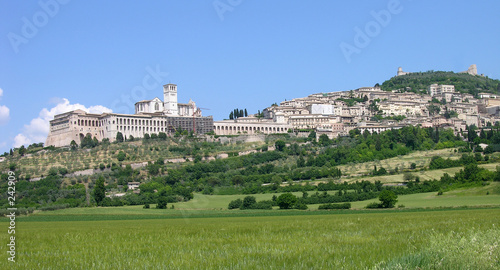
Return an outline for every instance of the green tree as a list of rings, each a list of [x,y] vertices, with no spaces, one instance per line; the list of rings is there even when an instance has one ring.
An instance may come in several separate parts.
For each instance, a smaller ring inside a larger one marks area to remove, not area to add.
[[[254,204],[256,204],[256,198],[253,196],[246,196],[243,200],[242,204],[241,205],[241,209],[251,209]]]
[[[398,201],[398,197],[393,191],[389,190],[383,190],[379,195],[380,204],[382,208],[393,208],[397,202]]]
[[[320,136],[318,140],[318,143],[323,146],[328,146],[331,142],[331,141],[328,136],[329,135],[324,134],[320,135]]]
[[[122,151],[120,151],[117,156],[118,161],[124,161],[126,157],[126,154]]]
[[[285,149],[286,143],[282,140],[277,140],[275,143],[275,149],[278,151],[283,151]]]
[[[239,185],[243,184],[244,180],[242,176],[240,175],[234,175],[231,179],[233,185]]]
[[[99,177],[96,182],[94,189],[94,199],[99,206],[104,199],[105,197],[105,189],[104,180],[103,176],[99,176]]]
[[[168,198],[167,197],[167,193],[166,189],[161,189],[158,195],[158,196],[156,208],[159,209],[166,209],[167,207]]]
[[[63,176],[67,174],[68,172],[67,168],[65,167],[60,167],[58,170],[59,174],[61,174]]]
[[[25,149],[24,145],[21,145],[18,151],[21,156],[25,156],[24,155],[26,152],[26,147]]]
[[[95,136],[92,141],[92,147],[94,147],[98,146],[99,143],[97,138]]]
[[[74,141],[76,140],[72,140],[70,144],[71,150],[75,150],[78,148],[78,144]]]
[[[51,176],[57,176],[58,174],[58,168],[56,167],[51,167],[48,172],[48,175]]]
[[[432,104],[433,105],[428,105],[427,108],[429,112],[429,113],[431,116],[437,114],[439,114],[440,110],[441,110],[439,106]]]
[[[281,194],[276,200],[277,203],[281,210],[282,209],[289,209],[293,207],[297,201],[298,200],[296,196],[290,193],[283,193],[285,194]]]
[[[117,132],[116,139],[117,142],[123,142],[124,140],[123,134],[121,132]]]
[[[368,108],[371,112],[375,114],[378,113],[379,113],[379,108],[376,101],[374,100],[372,100],[369,105]]]
[[[91,134],[90,133],[86,135],[83,139],[80,145],[81,148],[87,148],[85,147],[92,148],[93,146],[93,142]]]
[[[303,157],[302,158],[302,154],[297,160],[297,166],[298,168],[306,166],[305,165],[305,161]]]
[[[313,142],[317,141],[316,140],[316,132],[313,130],[312,129],[308,136],[307,140]]]

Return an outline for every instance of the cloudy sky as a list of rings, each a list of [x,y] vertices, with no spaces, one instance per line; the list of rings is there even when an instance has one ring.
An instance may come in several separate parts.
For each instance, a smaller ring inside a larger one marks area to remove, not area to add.
[[[187,102],[191,98],[204,109],[203,115],[213,115],[215,120],[223,120],[235,108],[246,108],[252,114],[276,102],[316,93],[348,90],[380,83],[394,75],[400,65],[406,71],[424,71],[431,70],[462,71],[476,63],[479,72],[493,78],[500,78],[500,34],[500,1],[436,1],[414,0],[352,1],[232,0],[176,1],[82,1],[58,0],[22,1],[0,0],[0,120],[0,153],[23,144],[44,142],[48,132],[48,122],[56,114],[79,108],[93,112],[111,111],[132,114],[135,101],[162,96],[162,84],[173,83],[178,85],[179,102]]]

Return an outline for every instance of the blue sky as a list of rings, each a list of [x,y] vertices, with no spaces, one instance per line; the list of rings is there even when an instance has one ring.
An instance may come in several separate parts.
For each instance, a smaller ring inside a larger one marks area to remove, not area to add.
[[[500,1],[426,1],[422,0],[346,1],[266,1],[252,0],[162,1],[76,1],[64,0],[10,1],[0,0],[0,90],[0,153],[12,147],[35,142],[43,142],[48,130],[48,122],[54,114],[70,109],[83,108],[94,112],[110,109],[116,112],[133,112],[132,104],[140,99],[162,98],[162,84],[173,83],[178,85],[179,102],[187,102],[192,99],[201,107],[211,109],[202,111],[204,115],[213,115],[215,120],[223,120],[235,108],[246,108],[252,114],[276,102],[321,92],[343,91],[380,83],[395,75],[399,65],[406,71],[425,71],[429,70],[464,71],[472,64],[477,64],[478,72],[493,78],[500,78],[500,15]]]

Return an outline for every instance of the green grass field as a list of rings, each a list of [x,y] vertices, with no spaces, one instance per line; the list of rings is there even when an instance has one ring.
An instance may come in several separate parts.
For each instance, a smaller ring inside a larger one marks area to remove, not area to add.
[[[469,238],[481,239],[480,247],[466,245],[456,256],[468,258],[468,269],[497,269],[499,265],[500,250],[498,246],[500,214],[500,209],[490,209],[440,210],[407,212],[393,211],[358,212],[354,211],[339,213],[323,211],[321,215],[307,214],[272,216],[238,217],[135,219],[134,214],[123,220],[77,221],[65,221],[66,214],[62,211],[51,221],[36,221],[36,215],[18,220],[16,234],[16,263],[7,263],[6,244],[0,245],[1,258],[0,269],[356,269],[387,268],[407,262],[408,256],[414,256],[411,262],[426,259],[424,266],[437,264],[447,253],[427,253],[441,248],[439,239],[449,239],[444,244],[449,245],[452,240],[461,243]],[[136,207],[94,208],[87,209],[97,215],[110,215],[143,210]],[[7,243],[7,233],[1,233],[0,242]],[[484,234],[490,236],[479,238],[470,233]],[[433,250],[428,249],[429,242],[436,244]],[[455,269],[443,265],[434,269]],[[7,226],[7,222],[3,219],[0,226]],[[168,210],[165,212],[180,212],[183,210]],[[449,240],[450,231],[456,237]],[[305,213],[293,210],[287,213]],[[73,214],[80,215],[73,208]],[[270,211],[275,213],[288,211]]]
[[[454,190],[439,196],[435,193],[428,193],[399,196],[399,204],[405,204],[405,209],[385,210],[362,210],[370,201],[352,203],[354,210],[316,211],[282,210],[226,210],[228,202],[246,195],[222,195],[210,196],[198,194],[189,202],[174,204],[176,209],[144,209],[140,206],[85,208],[75,208],[35,213],[29,216],[21,216],[16,219],[16,263],[7,262],[8,223],[6,218],[0,219],[0,223],[5,229],[0,238],[0,269],[305,269],[498,269],[500,265],[500,183],[492,183],[486,186]],[[257,200],[271,199],[274,194],[256,194]],[[317,205],[309,205],[310,209],[317,209]],[[490,208],[472,208],[476,206],[487,206]],[[452,208],[466,205],[471,208]]]

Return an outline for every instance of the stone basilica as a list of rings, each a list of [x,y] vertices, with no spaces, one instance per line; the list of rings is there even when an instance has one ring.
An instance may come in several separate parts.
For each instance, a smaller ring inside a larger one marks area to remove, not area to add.
[[[162,132],[166,133],[170,135],[180,129],[190,131],[194,128],[195,133],[205,133],[213,131],[213,119],[211,116],[203,117],[200,110],[192,100],[185,104],[177,103],[177,85],[173,84],[167,84],[163,86],[164,100],[162,101],[157,97],[151,100],[138,101],[135,105],[135,114],[119,114],[113,113],[91,114],[81,110],[76,110],[57,115],[50,122],[50,130],[45,145],[47,146],[52,145],[57,147],[68,146],[73,140],[77,143],[80,144],[84,137],[88,134],[100,141],[106,138],[113,142],[116,138],[117,133],[121,132],[126,139],[132,136],[136,138],[142,138],[146,134],[150,134]]]

